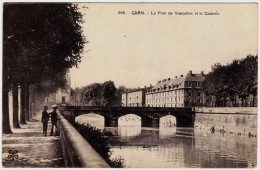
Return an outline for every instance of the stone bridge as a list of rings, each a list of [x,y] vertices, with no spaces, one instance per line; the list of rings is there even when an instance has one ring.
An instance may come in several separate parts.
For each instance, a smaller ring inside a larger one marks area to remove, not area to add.
[[[118,118],[125,115],[130,114],[134,114],[141,117],[141,126],[144,127],[158,127],[160,118],[167,115],[171,115],[175,117],[176,117],[177,128],[178,127],[194,127],[195,113],[195,111],[191,108],[179,108],[157,107],[121,107],[113,106],[109,107],[99,106],[59,106],[59,109],[61,113],[62,114],[72,121],[75,121],[75,117],[85,114],[91,113],[95,113],[103,116],[105,121],[105,126],[108,127],[117,127],[118,125]]]

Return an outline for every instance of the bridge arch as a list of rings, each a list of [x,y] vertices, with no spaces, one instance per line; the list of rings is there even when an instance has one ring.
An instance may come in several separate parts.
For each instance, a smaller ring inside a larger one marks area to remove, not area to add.
[[[176,116],[170,115],[165,115],[161,117],[160,116],[159,124],[160,122],[160,126],[169,127],[176,127],[177,125],[177,120]]]
[[[94,126],[100,129],[104,129],[105,123],[105,117],[103,115],[96,113],[90,113],[92,112],[88,113],[82,114],[76,117],[75,116],[75,121],[83,124],[85,123],[86,124],[90,124],[88,125]]]
[[[124,115],[123,115],[119,117],[118,118],[118,126],[141,126],[141,122],[142,120],[141,116],[140,116],[136,114],[126,114]]]

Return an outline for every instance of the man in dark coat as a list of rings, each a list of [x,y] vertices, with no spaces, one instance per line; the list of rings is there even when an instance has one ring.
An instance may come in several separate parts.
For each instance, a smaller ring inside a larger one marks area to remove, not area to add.
[[[50,135],[53,136],[53,129],[55,125],[56,129],[54,130],[57,130],[58,129],[57,124],[57,120],[58,118],[56,110],[57,110],[57,106],[53,106],[53,111],[51,113],[51,118],[52,126]]]
[[[49,116],[47,112],[48,108],[48,106],[44,106],[44,109],[42,113],[42,119],[41,120],[43,124],[43,135],[44,133],[46,137],[47,135],[47,130],[48,124]]]

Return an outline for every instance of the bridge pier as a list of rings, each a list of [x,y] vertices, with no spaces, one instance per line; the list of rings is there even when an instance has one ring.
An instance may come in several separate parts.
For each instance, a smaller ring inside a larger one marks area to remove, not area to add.
[[[104,117],[105,121],[105,127],[118,127],[118,118],[114,118]]]
[[[176,117],[176,122],[177,122],[176,126],[179,127],[194,127],[195,115],[196,114],[192,114],[188,117],[184,117],[180,116],[181,117]]]
[[[158,118],[148,118],[150,119],[142,117],[141,120],[141,127],[159,127],[160,121],[160,119]]]

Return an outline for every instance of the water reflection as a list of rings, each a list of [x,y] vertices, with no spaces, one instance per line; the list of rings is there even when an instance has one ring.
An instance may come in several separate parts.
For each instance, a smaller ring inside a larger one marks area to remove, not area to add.
[[[224,133],[212,133],[208,130],[204,130],[197,128],[178,128],[174,127],[174,117],[166,117],[160,121],[160,128],[141,127],[141,121],[137,115],[126,115],[125,117],[121,117],[118,122],[119,127],[105,127],[105,130],[111,132],[115,135],[109,138],[109,143],[112,148],[112,159],[121,156],[124,160],[125,167],[132,168],[189,168],[193,167],[197,168],[201,168],[205,167],[210,168],[217,168],[256,167],[257,149],[257,142],[256,138],[250,138],[247,136],[239,136],[236,134]],[[92,115],[91,119],[78,118],[78,121],[84,122],[86,120],[90,123],[104,126],[104,120]],[[170,122],[171,119],[171,123],[165,123],[166,121]]]
[[[228,167],[232,168],[239,167],[252,167],[256,166],[256,139],[250,138],[237,137],[229,135],[228,137],[221,134],[217,134],[207,133],[207,136],[203,133],[192,128],[174,128],[170,129],[160,128],[142,128],[139,136],[128,138],[119,135],[110,139],[110,143],[113,147],[112,148],[113,152],[112,157],[114,158],[120,156],[124,157],[126,167],[141,168],[173,168],[180,167],[185,168],[192,167],[206,167],[210,168],[217,167]],[[165,129],[168,132],[164,132]]]
[[[118,135],[121,137],[130,137],[137,136],[141,135],[141,127],[118,127]]]

